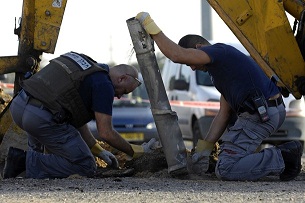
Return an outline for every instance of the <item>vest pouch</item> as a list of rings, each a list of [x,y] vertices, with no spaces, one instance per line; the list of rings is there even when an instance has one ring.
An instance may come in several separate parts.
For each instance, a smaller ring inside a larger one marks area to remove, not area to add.
[[[70,121],[71,119],[71,114],[67,111],[63,109],[59,110],[61,111],[56,112],[53,116],[53,121],[58,124],[62,124]]]
[[[83,103],[82,99],[79,94],[77,90],[74,88],[72,88],[65,92],[63,96],[59,96],[57,100],[61,105],[62,106],[66,108],[62,108],[62,112],[58,111],[60,117],[60,113],[62,113],[62,116],[67,116],[68,122],[72,125],[77,128],[80,127],[90,121],[94,116],[93,112],[87,110],[86,106]]]

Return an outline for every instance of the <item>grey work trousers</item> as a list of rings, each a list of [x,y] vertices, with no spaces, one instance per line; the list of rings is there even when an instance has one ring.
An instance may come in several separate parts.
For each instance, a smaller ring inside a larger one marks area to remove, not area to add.
[[[270,119],[270,120],[264,123],[260,121],[258,113],[252,114],[247,113],[247,112],[239,114],[237,120],[233,126],[229,128],[228,132],[224,133],[222,137],[223,142],[220,147],[220,152],[218,161],[215,170],[217,177],[223,180],[246,180],[253,181],[268,175],[276,175],[281,173],[285,167],[283,159],[280,150],[275,147],[265,148],[259,152],[255,152],[265,138],[269,137],[272,133],[276,132],[282,124],[286,116],[286,111],[283,103],[276,107],[268,107],[267,109]]]
[[[29,98],[22,90],[21,93],[14,98],[10,107],[10,111],[14,121],[20,128],[27,132],[28,136],[28,149],[26,159],[26,177],[39,179],[46,178],[65,178],[73,174],[78,174],[82,176],[92,176],[96,169],[96,162],[89,148],[81,136],[78,130],[68,123],[58,124],[53,121],[53,115],[45,109],[34,106],[28,103]],[[44,153],[44,148],[49,153]]]

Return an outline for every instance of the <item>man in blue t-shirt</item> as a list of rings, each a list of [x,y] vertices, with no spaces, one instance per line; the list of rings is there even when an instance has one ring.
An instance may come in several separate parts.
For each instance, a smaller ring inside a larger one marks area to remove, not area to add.
[[[187,35],[180,39],[179,45],[170,40],[160,29],[146,12],[140,12],[136,17],[140,22],[145,30],[149,33],[157,44],[163,54],[174,62],[188,65],[194,70],[208,71],[215,86],[221,94],[220,103],[220,110],[211,125],[208,133],[204,139],[198,141],[195,151],[191,156],[190,171],[199,174],[205,173],[208,168],[209,156],[216,142],[222,137],[222,142],[220,152],[216,166],[215,172],[218,178],[225,180],[256,180],[270,174],[278,174],[283,182],[294,179],[301,172],[301,158],[303,150],[302,144],[298,141],[294,141],[285,143],[276,147],[267,148],[257,153],[255,152],[263,140],[279,129],[285,119],[286,113],[285,107],[279,90],[274,82],[269,79],[256,63],[250,58],[231,46],[219,43],[212,45],[206,40],[200,36],[196,35]],[[236,115],[237,119],[233,125],[225,132],[232,115]]]
[[[93,176],[96,170],[96,164],[94,155],[102,159],[111,167],[118,168],[118,161],[112,153],[104,149],[99,145],[87,126],[87,122],[94,118],[100,138],[116,149],[121,151],[134,158],[153,151],[150,147],[156,143],[154,139],[140,145],[134,145],[127,142],[112,126],[112,108],[114,97],[119,98],[123,95],[131,92],[141,84],[138,78],[138,72],[134,67],[124,64],[117,65],[110,68],[105,64],[99,64],[86,55],[70,52],[50,61],[48,65],[20,84],[23,88],[11,103],[10,110],[14,122],[28,134],[28,151],[10,147],[3,172],[3,178],[13,178],[25,170],[27,178],[35,178],[39,179],[50,178],[65,178],[73,174],[78,174],[82,176]],[[49,153],[44,153],[45,149]]]

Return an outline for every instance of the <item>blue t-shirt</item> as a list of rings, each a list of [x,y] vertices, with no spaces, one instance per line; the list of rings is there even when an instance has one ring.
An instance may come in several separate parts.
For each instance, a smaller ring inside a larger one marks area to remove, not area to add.
[[[218,43],[213,45],[201,47],[200,49],[207,53],[211,59],[210,63],[206,65],[208,71],[211,76],[213,82],[215,86],[234,110],[237,112],[239,107],[246,98],[255,92],[259,92],[264,95],[266,99],[279,93],[279,90],[273,81],[267,76],[253,59],[247,56],[235,48],[229,45]]]
[[[87,76],[80,84],[79,91],[80,95],[83,100],[84,103],[88,110],[89,111],[98,112],[103,113],[108,115],[112,115],[112,107],[115,93],[113,85],[108,73],[104,71],[100,71]],[[110,68],[106,65],[104,66],[108,69]]]

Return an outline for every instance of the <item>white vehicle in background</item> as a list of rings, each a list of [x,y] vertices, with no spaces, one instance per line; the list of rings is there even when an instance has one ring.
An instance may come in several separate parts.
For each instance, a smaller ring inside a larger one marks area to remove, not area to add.
[[[179,126],[181,130],[184,140],[191,140],[196,145],[198,138],[202,138],[209,128],[211,122],[218,111],[219,105],[220,93],[216,89],[211,81],[209,74],[207,72],[199,71],[193,71],[190,67],[183,64],[174,63],[167,58],[162,71],[162,77],[167,95],[173,111],[177,112]],[[200,120],[200,126],[199,123],[199,118]]]

